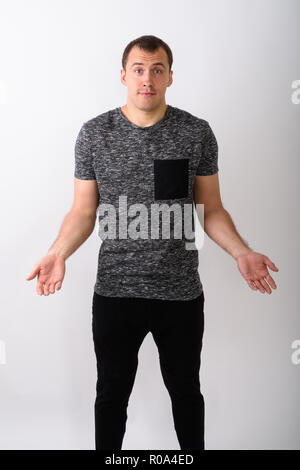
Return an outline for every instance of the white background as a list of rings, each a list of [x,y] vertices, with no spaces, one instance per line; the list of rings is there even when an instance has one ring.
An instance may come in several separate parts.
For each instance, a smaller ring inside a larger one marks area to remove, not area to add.
[[[6,364],[0,364],[0,449],[94,449],[94,408],[96,376],[96,361],[92,344],[91,307],[100,240],[95,232],[67,261],[66,275],[61,291],[47,297],[36,295],[36,281],[25,281],[35,262],[45,254],[56,237],[61,223],[72,204],[75,139],[83,122],[126,102],[127,89],[120,82],[121,56],[128,42],[143,34],[154,34],[168,43],[174,54],[172,86],[167,89],[166,102],[208,120],[218,140],[221,193],[224,206],[230,213],[240,233],[255,250],[268,256],[280,268],[278,273],[270,272],[279,288],[270,295],[252,291],[239,273],[235,260],[207,237],[200,253],[199,271],[205,292],[205,330],[200,377],[206,405],[206,449],[300,449],[300,367],[291,363],[292,342],[300,337],[299,302],[299,141],[300,105],[292,102],[292,82],[300,78],[300,0],[231,0],[141,1],[52,0],[2,1],[0,27],[1,61],[0,84],[1,114],[1,299],[0,340],[6,344]],[[171,403],[160,373],[157,348],[149,333],[140,348],[138,372],[129,404],[127,426],[122,449],[179,449],[172,418]]]

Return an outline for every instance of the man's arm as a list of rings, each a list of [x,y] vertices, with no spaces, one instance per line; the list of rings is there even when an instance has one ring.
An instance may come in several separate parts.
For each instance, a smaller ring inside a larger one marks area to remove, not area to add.
[[[220,193],[220,189],[218,173],[207,176],[195,176],[194,185],[194,200],[195,204],[204,204],[204,230],[207,235],[220,246],[236,259],[240,255],[253,251],[238,233],[230,215],[223,206]]]
[[[239,234],[230,215],[223,206],[220,193],[220,189],[218,173],[212,175],[204,176],[195,175],[194,184],[194,200],[195,204],[204,204],[204,231],[209,237],[225,250],[237,261],[239,269],[251,289],[255,290],[259,289],[262,293],[266,292],[271,293],[270,287],[266,281],[275,289],[276,285],[269,273],[266,266],[268,266],[275,271],[279,270],[268,257],[259,253],[255,252]]]
[[[81,180],[77,178],[74,178],[74,199],[72,207],[70,211],[65,217],[62,224],[57,238],[50,248],[47,254],[54,254],[62,257],[66,260],[71,254],[75,252],[84,241],[89,237],[93,230],[95,225],[96,215],[99,199],[99,194],[96,180]]]
[[[33,270],[26,280],[33,280],[38,274],[38,280],[36,290],[39,295],[47,295],[60,289],[61,287],[65,272],[65,261],[90,235],[94,229],[96,217],[96,213],[99,201],[99,194],[96,180],[82,180],[74,177],[74,199],[72,207],[63,220],[58,236],[50,248],[47,254],[36,263]]]

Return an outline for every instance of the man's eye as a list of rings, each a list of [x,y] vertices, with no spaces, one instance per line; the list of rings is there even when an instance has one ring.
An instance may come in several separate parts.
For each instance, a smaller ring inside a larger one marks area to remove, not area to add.
[[[157,71],[161,73],[163,72],[159,69],[154,70]],[[143,69],[136,69],[135,72],[138,72],[139,71]]]

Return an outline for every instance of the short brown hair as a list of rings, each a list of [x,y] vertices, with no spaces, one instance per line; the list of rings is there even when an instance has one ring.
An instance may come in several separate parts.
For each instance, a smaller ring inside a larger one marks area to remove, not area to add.
[[[136,39],[131,41],[126,47],[123,53],[122,60],[122,66],[124,70],[126,70],[127,60],[128,60],[128,56],[132,48],[135,46],[139,47],[139,48],[149,52],[152,52],[161,47],[166,51],[168,57],[169,69],[170,71],[173,63],[173,57],[172,52],[170,48],[164,41],[157,37],[152,35],[143,35]]]

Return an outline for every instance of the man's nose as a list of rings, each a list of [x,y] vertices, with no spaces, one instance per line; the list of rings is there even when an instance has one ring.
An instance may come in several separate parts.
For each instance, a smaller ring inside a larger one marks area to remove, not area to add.
[[[149,70],[148,72],[144,72],[143,77],[143,85],[146,86],[147,86],[152,83],[151,73]]]

